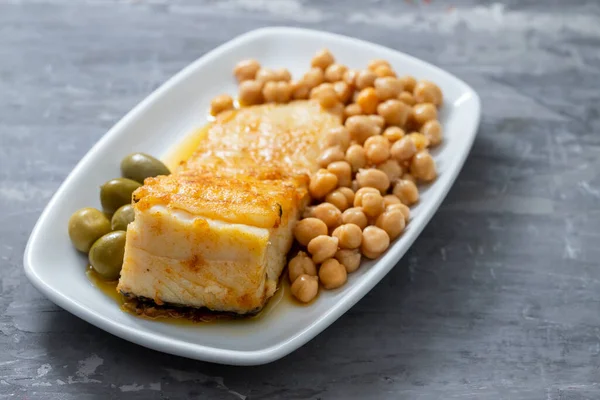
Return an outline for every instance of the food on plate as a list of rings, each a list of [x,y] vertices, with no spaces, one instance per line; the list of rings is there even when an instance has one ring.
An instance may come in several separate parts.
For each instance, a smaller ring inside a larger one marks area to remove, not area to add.
[[[131,202],[132,193],[142,185],[138,182],[127,178],[117,178],[108,181],[101,186],[100,191],[100,199],[103,210],[107,213],[110,214],[114,213],[118,208]]]
[[[320,235],[327,235],[328,229],[327,225],[321,219],[308,217],[310,218],[305,218],[297,223],[296,224],[294,230],[294,235],[296,240],[302,245],[307,246],[310,241],[316,237]]]
[[[318,277],[306,274],[302,274],[296,278],[293,282],[291,286],[291,292],[295,298],[304,303],[308,303],[314,299],[317,296],[319,288],[319,282]]]
[[[329,258],[322,263],[319,269],[319,279],[322,285],[326,289],[334,289],[339,287],[345,284],[347,280],[347,273],[346,269],[337,259],[333,258]]]
[[[257,312],[275,292],[279,278],[286,264],[286,256],[292,244],[294,226],[308,200],[309,175],[318,170],[318,157],[324,150],[321,132],[341,125],[339,119],[323,110],[316,102],[300,101],[284,105],[269,104],[222,113],[208,128],[205,139],[201,142],[196,152],[171,175],[146,179],[145,185],[133,194],[135,220],[128,227],[124,262],[117,290],[129,296],[151,299],[158,304],[204,307],[218,311],[229,311],[241,314]]]
[[[345,126],[323,132],[326,148],[318,157],[319,170],[312,174],[309,185],[312,204],[306,208],[294,231],[297,244],[312,256],[310,265],[316,265],[321,287],[331,289],[342,286],[346,281],[346,275],[359,269],[362,256],[371,259],[377,258],[386,251],[392,241],[401,235],[409,221],[410,213],[409,207],[419,201],[418,183],[430,183],[438,176],[435,161],[429,150],[443,142],[442,126],[438,120],[438,108],[444,103],[441,89],[431,81],[414,79],[411,75],[399,76],[388,61],[379,59],[370,61],[364,70],[350,69],[337,61],[331,52],[325,49],[318,52],[311,61],[311,67],[301,79],[291,82],[293,99],[308,98],[318,101],[321,106],[340,117]],[[302,302],[311,301],[316,294],[309,296],[299,288],[314,287],[314,277],[302,269],[310,258],[302,249],[289,262],[289,278],[292,283],[292,294]],[[255,97],[255,103],[266,102],[287,103],[288,96],[271,96]],[[250,62],[242,61],[235,71]],[[241,84],[240,94],[246,89]]]
[[[111,228],[113,231],[117,230],[121,230],[125,231],[129,223],[133,222],[134,218],[134,210],[132,204],[127,204],[120,207],[113,215],[111,219]]]
[[[359,268],[362,256],[359,249],[341,249],[336,252],[335,257],[346,269],[347,273],[351,273],[355,271]]]
[[[205,308],[213,311],[252,314],[263,308],[275,291],[286,264],[291,294],[301,303],[311,303],[322,289],[331,290],[342,287],[364,258],[375,259],[383,254],[409,223],[410,207],[419,201],[419,184],[429,184],[437,178],[437,168],[430,149],[441,144],[444,136],[438,110],[443,104],[443,92],[434,82],[398,74],[387,60],[371,60],[364,69],[352,69],[338,61],[327,48],[316,53],[305,73],[295,81],[286,68],[269,68],[252,59],[240,61],[232,70],[239,85],[237,100],[225,93],[212,99],[209,112],[214,118],[193,153],[171,171],[160,160],[143,153],[130,154],[121,163],[122,177],[108,181],[101,187],[100,198],[104,213],[112,214],[112,222],[98,209],[81,209],[69,221],[69,234],[77,250],[88,252],[91,266],[104,279],[119,279],[117,290],[130,299],[157,306]]]
[[[317,276],[317,271],[315,262],[303,251],[299,251],[296,256],[291,259],[288,266],[288,273],[290,281],[295,281],[300,275],[305,274],[313,276]]]
[[[88,254],[89,263],[94,271],[103,278],[107,280],[114,280],[118,279],[123,262],[125,245],[125,232],[129,223],[133,222],[134,214],[131,199],[133,191],[140,187],[145,178],[170,173],[168,168],[159,160],[144,153],[133,153],[123,158],[121,165],[122,177],[109,180],[100,187],[100,199],[104,212],[93,208],[83,208],[73,213],[69,221],[68,233],[72,243],[80,251]]]
[[[83,208],[77,211],[70,217],[68,225],[68,233],[72,243],[77,250],[87,253],[95,241],[105,234],[111,231],[111,222],[102,212],[96,209],[87,207],[89,208]]]
[[[285,265],[285,255],[292,243],[291,231],[302,200],[298,196],[296,187],[286,182],[243,177],[217,177],[209,175],[174,175],[152,179],[139,191],[135,192],[135,221],[128,227],[125,257],[118,287],[119,291],[129,296],[152,299],[155,303],[209,308],[213,310],[245,313],[257,311],[275,291],[278,278]]]
[[[443,95],[441,89],[434,83],[426,80],[422,80],[418,82],[411,82],[413,87],[413,91],[414,97],[416,102],[421,103],[431,103],[437,106],[441,106],[443,103]]]
[[[384,230],[389,236],[390,240],[394,240],[401,234],[405,227],[406,222],[403,214],[401,210],[397,209],[385,209],[377,218],[376,222],[376,226]]]
[[[315,54],[311,61],[311,66],[318,68],[324,71],[335,61],[334,57],[328,49],[322,49]]]
[[[319,235],[310,241],[307,246],[307,251],[311,254],[312,258],[315,263],[319,264],[328,259],[334,256],[337,251],[339,243],[339,239],[337,237],[333,237],[326,235]]]
[[[123,158],[120,167],[122,177],[130,179],[142,184],[146,178],[161,175],[166,175],[170,174],[169,169],[159,160],[145,153],[133,153]]]
[[[253,59],[249,59],[238,63],[234,69],[234,74],[238,81],[241,82],[247,80],[251,80],[255,78],[257,73],[260,68],[260,65],[258,61]]]
[[[418,202],[419,198],[419,194],[418,189],[411,174],[409,180],[404,177],[396,182],[393,190],[393,194],[399,199],[401,203],[410,206]]]
[[[122,267],[124,256],[126,233],[125,231],[117,230],[104,235],[94,242],[89,252],[89,263],[96,272],[106,280],[114,280],[118,278]]]
[[[216,115],[224,111],[230,110],[234,108],[233,98],[228,95],[224,94],[214,98],[211,102],[211,106],[210,113],[212,115]]]
[[[373,259],[377,258],[387,250],[390,242],[390,238],[386,231],[376,226],[367,226],[363,231],[363,235],[361,245],[361,250],[363,255],[368,258]]]

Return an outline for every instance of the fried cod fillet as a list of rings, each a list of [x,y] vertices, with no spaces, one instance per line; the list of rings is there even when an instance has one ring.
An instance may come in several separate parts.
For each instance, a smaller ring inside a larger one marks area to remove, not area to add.
[[[171,175],[145,179],[145,184],[133,194],[135,220],[128,227],[124,262],[117,290],[127,295],[152,299],[157,303],[206,308],[216,311],[226,311],[244,314],[260,310],[274,293],[293,239],[292,230],[307,200],[308,175],[318,169],[317,158],[324,146],[322,133],[341,124],[339,118],[326,112],[316,102],[300,101],[284,105],[261,105],[221,114],[208,128],[206,136],[194,154]]]

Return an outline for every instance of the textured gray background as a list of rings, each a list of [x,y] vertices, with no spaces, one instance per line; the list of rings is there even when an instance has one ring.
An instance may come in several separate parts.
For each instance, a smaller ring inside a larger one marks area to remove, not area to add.
[[[376,1],[227,0],[223,1],[0,1],[0,399],[177,399],[181,398],[270,399],[278,398],[411,399],[600,399],[600,204],[600,4],[593,0],[535,1],[511,0],[500,4],[482,0]],[[81,157],[122,115],[175,72],[213,47],[251,29],[274,24],[324,29],[378,42],[439,65],[468,82],[481,94],[484,118],[470,158],[443,206],[399,265],[353,309],[314,340],[283,360],[262,367],[240,368],[212,365],[154,352],[113,337],[56,307],[29,285],[22,271],[22,254],[30,231],[51,195]]]

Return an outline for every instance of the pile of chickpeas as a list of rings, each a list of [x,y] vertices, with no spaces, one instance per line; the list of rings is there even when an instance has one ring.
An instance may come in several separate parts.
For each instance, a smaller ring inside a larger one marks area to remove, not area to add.
[[[419,201],[418,183],[429,183],[437,177],[436,164],[428,150],[442,142],[442,127],[438,119],[438,109],[443,103],[443,93],[436,84],[409,76],[398,76],[387,61],[379,59],[370,61],[366,69],[356,70],[335,62],[335,58],[326,48],[315,54],[311,61],[311,68],[298,80],[293,81],[290,72],[284,68],[274,70],[262,67],[256,60],[243,60],[235,66],[234,74],[239,83],[238,103],[241,107],[266,103],[287,103],[294,100],[315,99],[324,108],[340,117],[344,125],[322,133],[326,148],[318,159],[320,169],[311,176],[309,190],[312,202],[294,228],[295,239],[302,248],[288,263],[288,274],[291,284],[291,292],[301,302],[308,303],[317,296],[319,288],[334,289],[346,284],[348,274],[360,268],[362,258],[375,259],[387,250],[391,242],[402,234],[410,216],[409,207]],[[234,108],[234,99],[228,95],[219,95],[211,103],[211,114],[215,115]]]

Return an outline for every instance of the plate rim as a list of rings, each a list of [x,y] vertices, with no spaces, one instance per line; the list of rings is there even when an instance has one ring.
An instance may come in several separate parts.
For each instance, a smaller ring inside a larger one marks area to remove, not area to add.
[[[91,156],[109,143],[113,137],[117,136],[122,126],[126,125],[176,83],[183,80],[201,64],[209,63],[223,53],[244,42],[251,41],[266,36],[282,34],[295,35],[312,35],[317,34],[330,39],[348,41],[371,47],[378,51],[395,52],[412,61],[422,64],[460,85],[473,99],[476,111],[473,118],[468,121],[470,135],[464,151],[459,155],[458,168],[450,172],[449,185],[432,199],[432,211],[425,217],[415,233],[408,241],[405,252],[409,249],[441,205],[463,167],[477,134],[481,118],[481,101],[479,95],[471,86],[452,74],[436,66],[408,54],[385,46],[349,36],[318,30],[293,27],[274,26],[252,30],[237,36],[199,57],[169,78],[155,90],[139,102],[116,123],[90,148],[57,189],[36,222],[27,242],[23,258],[25,275],[35,288],[60,307],[97,327],[118,337],[154,350],[194,359],[217,363],[233,365],[259,365],[272,362],[285,356],[302,346],[319,334],[350,309],[387,275],[397,263],[397,260],[388,268],[383,268],[376,274],[364,282],[357,282],[349,293],[334,304],[316,321],[274,345],[257,350],[239,350],[223,349],[196,343],[192,343],[160,334],[141,330],[128,330],[124,324],[112,320],[104,315],[73,301],[38,276],[32,262],[33,252],[32,245],[40,234],[41,226],[80,170]],[[392,258],[393,253],[388,253],[377,262]]]

